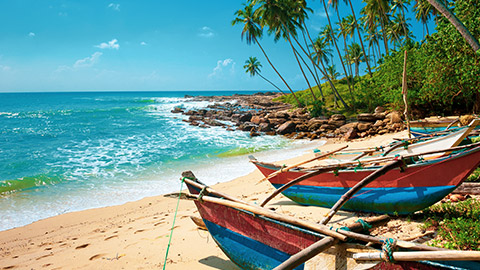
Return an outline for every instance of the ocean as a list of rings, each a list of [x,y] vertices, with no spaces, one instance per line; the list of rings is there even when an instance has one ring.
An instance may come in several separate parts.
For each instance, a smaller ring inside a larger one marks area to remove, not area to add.
[[[255,169],[246,156],[253,153],[264,161],[276,161],[300,155],[322,142],[293,141],[280,136],[268,136],[250,137],[248,132],[230,131],[220,127],[204,128],[191,126],[182,120],[188,117],[170,112],[176,105],[188,109],[206,108],[209,102],[192,102],[184,95],[217,95],[250,94],[254,92],[99,92],[25,93],[0,93],[0,231],[28,224],[38,220],[68,212],[120,204],[150,196],[159,195],[180,190],[180,172],[191,169],[200,180],[208,184],[228,181],[251,172]]]

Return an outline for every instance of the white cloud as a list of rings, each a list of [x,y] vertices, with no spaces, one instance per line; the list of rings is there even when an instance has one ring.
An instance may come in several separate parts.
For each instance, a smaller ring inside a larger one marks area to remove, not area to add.
[[[120,11],[120,4],[110,3],[108,6],[108,8],[110,8],[116,11]]]
[[[88,57],[78,60],[74,63],[73,68],[81,68],[90,67],[97,63],[98,62],[100,57],[103,53],[99,52],[95,52],[92,56]],[[65,67],[63,66],[58,69],[63,68]]]
[[[235,62],[230,58],[226,59],[217,61],[217,65],[216,66],[213,70],[208,76],[209,78],[217,76],[221,76],[223,73],[223,71],[229,69],[231,73],[233,73],[235,69]]]
[[[3,71],[10,71],[11,69],[11,67],[10,66],[0,65],[0,70]]]
[[[118,50],[120,46],[119,47],[118,41],[117,39],[113,39],[107,43],[104,42],[100,44],[95,46],[96,47],[102,49],[116,49]]]
[[[145,42],[143,40],[140,44],[140,45],[144,46],[149,45]]]
[[[31,32],[27,35],[30,37],[34,37],[37,35],[35,33]]]
[[[211,38],[215,36],[215,35],[212,29],[206,26],[202,27],[199,31],[198,36],[205,38]]]

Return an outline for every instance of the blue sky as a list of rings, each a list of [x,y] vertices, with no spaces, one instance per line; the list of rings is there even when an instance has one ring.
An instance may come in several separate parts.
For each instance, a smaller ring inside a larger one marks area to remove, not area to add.
[[[272,90],[271,86],[260,78],[252,78],[243,71],[244,61],[250,56],[256,56],[263,65],[262,74],[280,86],[281,82],[271,69],[256,45],[248,45],[240,40],[241,26],[231,26],[235,11],[241,8],[244,1],[224,0],[195,1],[189,0],[165,1],[140,0],[136,1],[111,1],[89,0],[75,1],[47,0],[43,1],[33,0],[0,1],[0,92],[32,91],[161,90]],[[295,90],[307,88],[296,64],[288,44],[282,41],[276,43],[266,35],[261,42],[274,63]],[[327,23],[320,1],[308,1],[314,12],[307,23],[314,34]],[[414,20],[410,20],[418,40],[422,35],[422,25]]]

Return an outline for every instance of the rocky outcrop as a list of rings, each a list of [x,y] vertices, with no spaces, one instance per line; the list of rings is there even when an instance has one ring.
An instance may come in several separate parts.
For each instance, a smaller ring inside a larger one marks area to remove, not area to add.
[[[348,140],[392,132],[404,129],[402,114],[398,112],[387,112],[383,107],[377,107],[374,113],[362,113],[349,119],[341,114],[335,114],[329,117],[311,117],[309,112],[305,108],[293,109],[287,104],[271,101],[277,95],[271,94],[258,94],[249,96],[240,95],[216,97],[192,97],[193,101],[210,101],[215,103],[205,109],[186,111],[182,108],[174,108],[171,113],[179,113],[189,116],[188,120],[183,120],[193,125],[201,127],[217,126],[232,130],[240,130],[249,132],[251,136],[268,135],[283,135],[290,138],[300,139],[339,138]]]

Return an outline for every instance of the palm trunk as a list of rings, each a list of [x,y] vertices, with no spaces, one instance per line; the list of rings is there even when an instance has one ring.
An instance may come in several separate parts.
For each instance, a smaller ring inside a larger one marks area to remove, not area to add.
[[[318,75],[317,68],[310,56],[309,58],[312,62],[313,67],[315,75],[314,77],[318,87],[321,97],[322,102],[325,102],[325,98],[323,92],[320,79]],[[308,51],[309,56],[310,54],[310,52],[308,48],[308,43],[305,37],[305,33],[306,32],[309,39],[312,44],[313,44],[313,42],[310,36],[308,29],[305,24],[305,22],[303,22],[304,26],[305,32],[304,32],[302,31],[304,39],[304,41]]]
[[[332,40],[333,42],[340,59],[344,72],[347,73],[345,68],[341,54],[333,32],[333,26],[332,26],[330,18],[328,14],[328,10],[324,0],[322,0],[322,1],[324,8],[329,24],[331,31]],[[352,98],[353,109],[355,110],[355,99],[353,95],[352,89],[349,81],[347,76],[347,83],[351,98]]]
[[[470,45],[476,53],[480,50],[480,45],[478,41],[469,31],[461,21],[441,2],[437,0],[427,0],[430,4],[436,8],[443,16],[447,18],[450,22]]]
[[[351,0],[349,0],[349,4],[351,8],[352,13],[354,20],[356,30],[357,28],[357,33],[361,44],[362,50],[366,58],[367,56],[362,39],[359,28],[358,26],[356,17]],[[368,61],[366,61],[368,70],[369,72],[370,77],[372,77],[372,72],[369,64]],[[327,15],[328,17],[328,12]]]
[[[325,76],[327,79],[331,87],[335,98],[338,96],[339,99],[342,103],[345,108],[349,108],[349,107],[340,95],[337,90],[330,78],[331,77],[327,74],[325,74]],[[324,65],[323,61],[320,61],[321,64],[324,70],[326,70],[325,66]]]
[[[310,84],[308,79],[306,75],[298,58],[296,50],[293,45],[291,41],[290,34],[288,34],[287,37],[287,39],[289,43],[290,44],[294,54],[296,60],[303,75],[311,93],[314,99],[315,102],[317,99]]]
[[[326,72],[326,68],[324,66],[322,61],[321,64],[322,62],[323,71],[320,67],[319,69],[323,76],[326,77],[330,85],[334,88],[340,99],[345,108],[347,108],[348,110],[349,107],[341,97],[336,89],[333,84]],[[306,55],[311,59],[307,52],[305,50],[302,46],[299,46],[302,50],[305,55]],[[318,63],[317,65],[312,59],[312,63],[318,67]]]
[[[254,36],[255,42],[260,48],[267,60],[271,66],[284,83],[287,87],[291,93],[294,97],[299,107],[302,107],[302,105],[291,88],[278,71],[274,66],[267,55],[263,48],[260,44],[256,38]]]
[[[286,96],[286,94],[278,87],[272,82],[263,76],[259,73],[256,74],[258,75],[263,79],[269,83],[273,86],[284,95]]]

